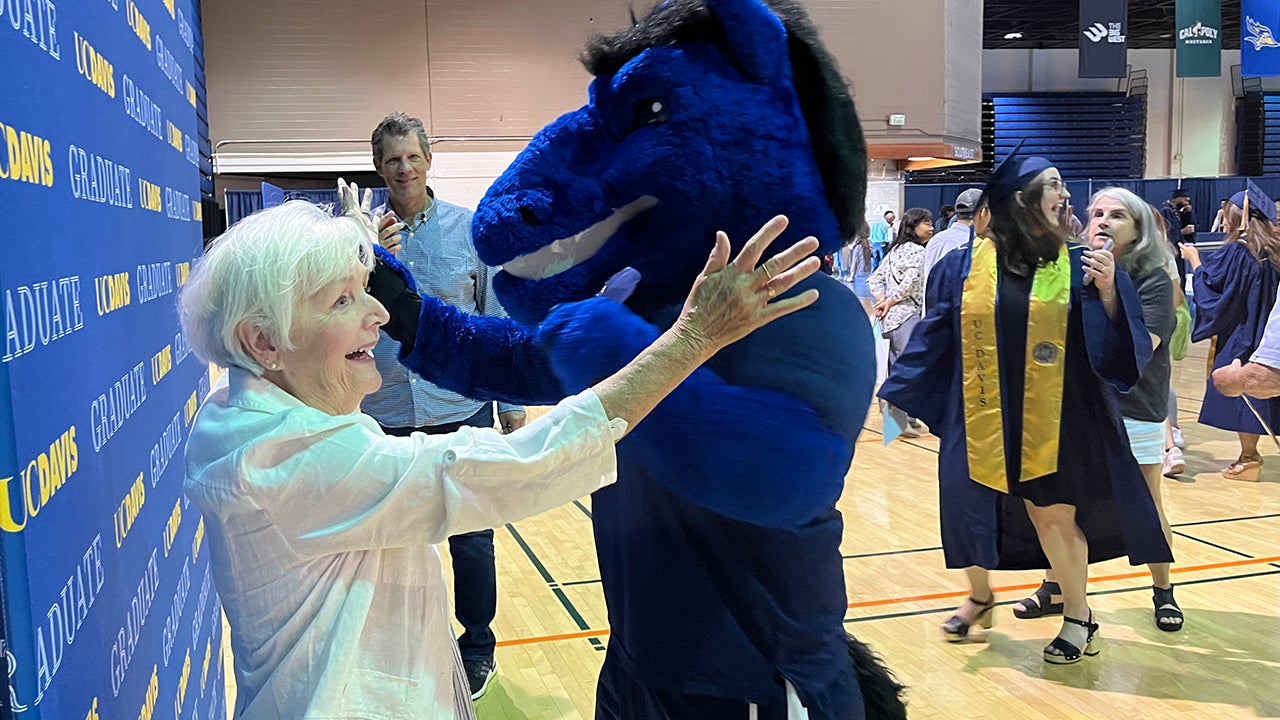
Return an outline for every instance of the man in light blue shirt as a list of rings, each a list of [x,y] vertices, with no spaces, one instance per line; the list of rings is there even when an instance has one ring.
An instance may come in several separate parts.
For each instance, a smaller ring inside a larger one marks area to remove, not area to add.
[[[870,240],[872,247],[872,268],[878,267],[884,256],[885,248],[893,239],[893,231],[892,227],[896,219],[894,211],[890,210],[885,212],[882,220],[878,221],[871,226]]]
[[[398,113],[387,116],[372,133],[371,143],[375,168],[388,187],[388,204],[375,210],[380,243],[408,267],[421,291],[469,313],[502,317],[507,315],[493,294],[491,278],[495,270],[481,263],[470,240],[471,210],[436,199],[426,182],[432,157],[422,121]],[[362,410],[375,418],[388,434],[403,436],[415,431],[431,434],[455,433],[461,426],[493,427],[493,402],[468,398],[440,388],[410,373],[398,362],[399,344],[383,334],[375,350],[375,359],[382,378],[382,387],[363,401]],[[496,612],[496,576],[492,529],[450,537],[449,542],[454,574],[454,613],[464,631],[457,641],[474,700],[485,692],[496,668],[493,657],[496,639],[490,626]],[[499,403],[498,411],[501,430],[506,433],[525,425],[524,408]]]

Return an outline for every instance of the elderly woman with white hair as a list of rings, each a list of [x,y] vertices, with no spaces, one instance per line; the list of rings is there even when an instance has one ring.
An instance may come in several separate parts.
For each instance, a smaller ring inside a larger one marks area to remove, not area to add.
[[[204,514],[215,583],[230,622],[238,688],[235,717],[249,719],[306,718],[471,718],[470,690],[453,641],[437,543],[454,534],[515,522],[591,492],[615,480],[614,444],[701,363],[748,332],[816,300],[816,291],[770,302],[817,268],[816,241],[806,238],[756,269],[761,253],[785,226],[785,218],[771,220],[730,262],[728,240],[722,233],[677,322],[622,370],[507,436],[490,429],[464,428],[452,435],[391,437],[359,410],[361,400],[381,383],[371,352],[390,314],[366,289],[375,255],[367,225],[353,216],[334,217],[308,203],[292,202],[244,218],[217,240],[194,269],[178,300],[182,324],[195,354],[230,369],[198,414],[188,441],[186,492]],[[417,328],[418,337],[459,329]]]
[[[1161,489],[1171,369],[1169,342],[1176,324],[1174,290],[1178,273],[1155,210],[1139,196],[1123,188],[1113,187],[1097,191],[1089,201],[1085,242],[1095,251],[1109,247],[1118,264],[1133,281],[1141,306],[1143,324],[1151,338],[1153,352],[1135,384],[1126,394],[1109,387],[1121,412],[1131,451],[1138,463],[1152,497],[1166,542],[1172,547],[1171,529],[1163,506]],[[1162,631],[1177,631],[1183,627],[1184,616],[1174,596],[1169,562],[1147,563],[1152,577],[1155,626]],[[1031,618],[1062,613],[1061,589],[1051,571],[1035,594],[1014,605],[1015,617]]]

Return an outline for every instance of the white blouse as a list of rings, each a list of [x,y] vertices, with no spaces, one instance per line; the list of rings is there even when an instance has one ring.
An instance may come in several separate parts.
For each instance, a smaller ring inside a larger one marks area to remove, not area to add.
[[[452,435],[389,437],[365,414],[331,416],[304,404],[271,383],[234,367],[198,413],[187,447],[185,492],[204,514],[214,582],[230,622],[238,690],[235,717],[247,720],[450,720],[473,717],[467,682],[456,652],[443,573],[436,544],[450,536],[519,520],[581,497],[616,480],[614,438],[625,429],[625,421],[610,421],[591,390],[569,399],[511,435],[466,426]]]

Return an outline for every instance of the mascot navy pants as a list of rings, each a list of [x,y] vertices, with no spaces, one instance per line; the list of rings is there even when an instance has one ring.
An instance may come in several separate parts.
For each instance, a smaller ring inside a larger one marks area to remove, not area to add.
[[[607,653],[598,681],[595,720],[705,720],[713,718],[717,720],[787,720],[786,691],[780,680],[774,698],[767,706],[756,706],[756,713],[751,715],[751,706],[748,702],[702,695],[683,694],[646,686],[629,674],[615,655],[612,645]]]

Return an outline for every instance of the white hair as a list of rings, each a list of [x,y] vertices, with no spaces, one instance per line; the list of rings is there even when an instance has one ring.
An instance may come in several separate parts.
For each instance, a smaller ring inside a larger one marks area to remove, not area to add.
[[[292,201],[244,217],[216,239],[196,265],[177,297],[180,323],[195,355],[225,367],[236,366],[260,375],[264,369],[244,348],[237,335],[237,327],[245,321],[262,330],[279,350],[292,350],[291,326],[299,304],[328,284],[348,276],[355,261],[372,270],[374,257],[369,234],[357,219],[343,216],[335,217],[319,207],[306,201]]]

